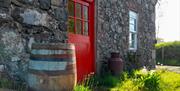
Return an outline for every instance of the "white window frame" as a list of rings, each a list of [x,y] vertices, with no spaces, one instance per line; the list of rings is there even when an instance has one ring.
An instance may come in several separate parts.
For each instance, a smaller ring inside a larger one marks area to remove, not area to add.
[[[129,12],[129,50],[133,50],[136,51],[137,49],[137,39],[138,25],[138,14],[136,12],[130,11]],[[132,40],[132,39],[130,35],[130,34],[134,34],[135,36],[134,35],[135,39],[134,37],[134,44],[132,48],[130,43],[133,43],[131,42]],[[135,24],[133,24],[130,22],[132,18],[133,19],[135,20]],[[134,30],[131,29],[130,25],[134,25]]]

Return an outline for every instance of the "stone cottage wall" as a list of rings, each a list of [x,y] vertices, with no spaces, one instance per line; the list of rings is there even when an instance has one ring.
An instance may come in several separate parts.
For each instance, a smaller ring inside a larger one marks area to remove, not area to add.
[[[0,0],[0,64],[6,65],[7,72],[14,78],[19,77],[25,77],[25,75],[27,71],[27,62],[29,61],[29,57],[31,46],[31,44],[35,42],[38,43],[62,42],[66,42],[67,38],[66,32],[67,30],[67,17],[68,19],[67,10],[67,0]]]
[[[96,2],[96,20],[97,18],[96,27],[96,36],[97,56],[97,67],[99,71],[104,65],[102,65],[103,61],[107,61],[110,56],[111,51],[112,52],[119,52],[124,60],[126,65],[125,69],[134,68],[138,68],[144,66],[151,68],[155,67],[155,61],[152,56],[154,51],[155,35],[155,5],[157,1],[155,0],[99,0],[97,1]],[[138,43],[137,50],[138,51],[134,52],[129,51],[129,43],[128,45],[129,39],[129,10],[131,10],[137,12],[139,20],[138,21],[138,35],[137,33],[138,39]],[[131,58],[133,62],[129,62],[130,60],[128,59],[130,59],[128,55],[133,55],[131,54],[136,55]]]

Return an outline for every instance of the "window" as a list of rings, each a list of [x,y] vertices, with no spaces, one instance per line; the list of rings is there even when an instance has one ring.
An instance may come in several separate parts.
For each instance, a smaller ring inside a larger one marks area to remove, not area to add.
[[[89,26],[88,13],[88,5],[89,7],[88,3],[84,2],[80,0],[76,1],[77,0],[69,0],[68,3],[68,10],[69,14],[68,25],[68,32],[75,34],[88,35]]]
[[[138,16],[137,18],[137,13],[133,12],[134,11],[129,11],[129,49],[132,50],[136,50],[137,48],[137,20]]]

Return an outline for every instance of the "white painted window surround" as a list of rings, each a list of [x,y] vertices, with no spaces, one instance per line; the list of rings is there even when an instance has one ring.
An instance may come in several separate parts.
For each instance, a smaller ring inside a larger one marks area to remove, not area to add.
[[[129,50],[137,50],[137,33],[138,31],[137,27],[138,23],[137,25],[138,21],[138,14],[136,12],[130,11],[129,12]]]

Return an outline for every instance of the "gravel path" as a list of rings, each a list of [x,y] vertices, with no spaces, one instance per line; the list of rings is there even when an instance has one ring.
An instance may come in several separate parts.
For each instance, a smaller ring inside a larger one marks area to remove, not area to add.
[[[180,66],[157,66],[157,69],[166,69],[170,71],[180,73]]]

